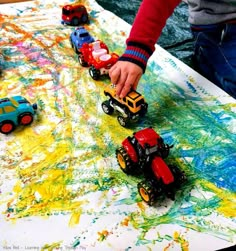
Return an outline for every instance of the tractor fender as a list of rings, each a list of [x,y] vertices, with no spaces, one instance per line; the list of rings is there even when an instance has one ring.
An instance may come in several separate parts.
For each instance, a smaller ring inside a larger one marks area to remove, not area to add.
[[[167,165],[161,157],[157,156],[155,156],[152,162],[151,167],[154,174],[157,178],[162,180],[165,185],[166,185],[170,184],[174,182],[174,177],[171,171]]]
[[[136,152],[135,149],[127,137],[122,143],[122,145],[125,149],[131,159],[134,163],[137,163],[138,161],[138,157]]]

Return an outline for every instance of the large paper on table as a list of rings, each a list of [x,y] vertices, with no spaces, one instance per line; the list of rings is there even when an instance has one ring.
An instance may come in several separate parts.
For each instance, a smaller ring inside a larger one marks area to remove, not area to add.
[[[101,104],[104,99],[103,91],[109,80],[105,78],[99,81],[92,80],[87,69],[80,66],[77,57],[70,44],[69,37],[74,27],[61,25],[61,8],[67,2],[61,1],[35,1],[18,4],[1,5],[1,16],[0,45],[5,61],[0,88],[1,97],[21,95],[33,102],[38,102],[39,111],[33,124],[27,127],[19,127],[9,135],[0,134],[0,232],[0,249],[37,250],[143,250],[214,250],[232,245],[235,243],[236,141],[236,129],[235,100],[169,54],[158,46],[139,85],[138,91],[144,95],[149,105],[148,115],[143,119],[129,128],[122,128],[118,123],[115,116],[108,116],[101,110]],[[175,164],[187,174],[188,181],[177,193],[175,201],[161,199],[152,207],[147,206],[141,199],[137,191],[137,184],[141,179],[125,175],[118,166],[115,155],[115,149],[120,146],[123,139],[134,132],[151,125],[164,138],[165,142],[175,145],[165,162]],[[83,1],[90,14],[90,24],[85,26],[94,37],[103,40],[109,47],[111,51],[121,54],[125,47],[125,41],[130,29],[129,25],[92,1]]]

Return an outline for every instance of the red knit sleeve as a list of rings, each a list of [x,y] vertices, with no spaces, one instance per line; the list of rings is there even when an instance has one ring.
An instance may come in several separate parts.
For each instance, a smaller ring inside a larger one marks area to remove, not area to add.
[[[138,11],[131,29],[130,34],[127,40],[127,47],[125,53],[120,57],[119,61],[129,61],[134,63],[138,65],[145,71],[146,65],[149,58],[152,54],[155,48],[154,46],[158,39],[165,25],[167,20],[172,14],[177,5],[182,1],[180,0],[143,0]]]
[[[153,50],[154,50],[154,46],[162,31],[165,25],[167,20],[172,14],[177,5],[182,1],[180,0],[143,0],[141,4],[138,12],[134,21],[129,37],[127,41],[133,41],[138,42],[144,44]]]

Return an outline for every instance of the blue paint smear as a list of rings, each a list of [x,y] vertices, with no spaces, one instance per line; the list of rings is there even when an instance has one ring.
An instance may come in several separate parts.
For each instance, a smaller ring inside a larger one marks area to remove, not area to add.
[[[219,99],[213,96],[201,87],[186,80],[184,84],[188,87],[184,89],[180,86],[169,80],[166,71],[162,70],[158,65],[152,63],[142,78],[138,89],[144,96],[149,105],[146,119],[140,122],[138,126],[152,126],[164,139],[166,143],[175,145],[171,151],[170,155],[167,159],[171,158],[174,162],[183,163],[181,169],[189,168],[185,172],[193,172],[196,177],[214,183],[217,187],[227,189],[233,192],[236,192],[236,135],[230,129],[236,119],[235,113],[232,109],[231,104],[222,104]],[[172,65],[174,71],[178,67],[174,61],[168,59],[168,63]],[[160,72],[156,75],[152,73],[157,70]]]

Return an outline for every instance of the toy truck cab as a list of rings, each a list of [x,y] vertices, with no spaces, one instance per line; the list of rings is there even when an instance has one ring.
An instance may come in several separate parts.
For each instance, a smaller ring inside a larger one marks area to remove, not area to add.
[[[111,84],[104,90],[104,94],[109,97],[109,100],[103,102],[102,104],[102,108],[105,113],[110,115],[111,114],[116,110],[119,114],[117,118],[120,125],[124,127],[126,126],[129,121],[137,121],[139,118],[144,116],[147,112],[148,105],[145,101],[144,97],[139,93],[137,91],[133,90],[128,93],[126,97],[122,98],[119,98],[116,94],[116,90],[115,85]]]
[[[80,49],[78,58],[79,62],[82,66],[89,66],[89,73],[91,77],[95,80],[98,80],[102,74],[103,75],[108,74],[108,72],[112,65],[114,65],[117,60],[118,60],[119,56],[115,53],[109,53],[109,50],[106,44],[100,40],[97,40],[93,42],[88,44],[89,43],[84,43]]]
[[[87,23],[88,21],[88,14],[86,9],[84,5],[75,3],[73,4],[68,4],[62,7],[62,24],[67,24],[71,25],[76,26],[80,23]]]

